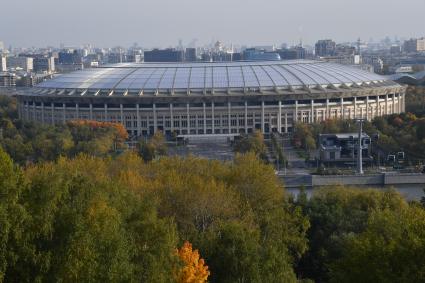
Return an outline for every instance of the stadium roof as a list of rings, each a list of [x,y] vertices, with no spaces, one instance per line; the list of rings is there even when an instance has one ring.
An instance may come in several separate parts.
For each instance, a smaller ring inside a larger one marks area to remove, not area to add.
[[[55,89],[98,92],[106,90],[119,93],[135,92],[140,94],[147,93],[178,93],[226,91],[230,92],[239,90],[244,92],[286,89],[322,88],[355,87],[365,85],[386,85],[393,84],[388,78],[353,67],[320,61],[296,60],[292,61],[262,61],[214,63],[125,63],[84,70],[61,75],[36,86],[41,89]]]
[[[425,80],[425,71],[421,71],[413,74],[403,73],[399,73],[388,76],[389,79],[395,81],[400,81],[404,79],[411,79],[411,80],[416,82],[417,83],[421,81]]]

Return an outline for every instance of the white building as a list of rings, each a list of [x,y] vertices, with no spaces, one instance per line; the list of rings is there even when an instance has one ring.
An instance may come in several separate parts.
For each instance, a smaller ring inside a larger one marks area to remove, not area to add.
[[[1,55],[0,53],[0,72],[5,72],[7,69],[6,57]]]

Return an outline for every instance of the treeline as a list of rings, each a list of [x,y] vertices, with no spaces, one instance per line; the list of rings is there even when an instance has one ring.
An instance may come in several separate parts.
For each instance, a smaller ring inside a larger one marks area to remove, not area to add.
[[[80,153],[87,153],[98,156],[106,156],[125,148],[124,142],[128,137],[127,133],[122,124],[115,123],[88,121],[71,121],[66,124],[54,126],[41,124],[32,122],[25,122],[17,118],[16,99],[11,97],[0,96],[0,146],[12,157],[14,161],[22,165],[28,163],[56,160],[60,156],[66,156],[73,157]]]
[[[184,265],[181,259],[194,259],[201,272],[193,272],[212,282],[372,282],[425,282],[425,210],[418,202],[408,203],[396,192],[352,189],[337,187],[319,190],[308,200],[303,192],[296,200],[286,194],[272,167],[266,165],[253,154],[239,155],[232,164],[190,157],[185,159],[164,157],[147,163],[135,154],[125,153],[114,159],[80,155],[73,159],[61,158],[56,162],[45,162],[22,169],[14,165],[10,158],[0,149],[0,282],[180,282],[176,276]],[[199,255],[180,257],[187,248],[186,240],[190,242],[204,260],[209,269],[204,268]],[[182,247],[182,251],[176,254],[176,248]]]
[[[413,113],[419,117],[421,117],[425,115],[425,86],[408,86],[406,93],[405,103],[406,105],[406,111],[409,112]]]
[[[0,150],[0,207],[1,231],[0,278],[6,282],[55,282],[59,281],[86,282],[172,282],[177,259],[173,251],[188,239],[205,259],[211,273],[210,280],[214,282],[274,282],[296,282],[296,276],[293,266],[307,249],[306,233],[308,226],[308,220],[295,205],[289,202],[271,167],[263,164],[253,155],[239,156],[233,164],[228,164],[194,158],[166,158],[146,163],[135,154],[127,153],[113,159],[81,155],[74,159],[60,158],[57,162],[40,163],[24,169],[14,166],[11,160],[4,152]]]
[[[235,147],[240,153],[233,162],[226,163],[197,158],[157,157],[166,153],[162,135],[156,135],[150,140],[139,144],[137,152],[119,151],[126,133],[117,125],[76,120],[64,126],[50,127],[22,123],[16,116],[13,98],[0,102],[0,111],[2,135],[0,143],[0,282],[206,282],[367,282],[425,282],[425,213],[423,205],[418,202],[407,203],[397,192],[335,187],[317,190],[309,199],[303,191],[296,199],[287,193],[272,168],[259,158],[265,152],[262,137],[257,134],[243,139]],[[382,135],[391,131],[407,131],[418,139],[420,120],[411,115],[394,115],[366,124],[366,131],[379,129]],[[312,126],[301,126],[307,132],[297,138],[322,132],[352,131],[355,126],[352,121],[328,121]],[[21,139],[24,147],[12,147],[14,139]],[[68,139],[56,138],[64,134]],[[21,151],[26,147],[30,148],[29,152]]]

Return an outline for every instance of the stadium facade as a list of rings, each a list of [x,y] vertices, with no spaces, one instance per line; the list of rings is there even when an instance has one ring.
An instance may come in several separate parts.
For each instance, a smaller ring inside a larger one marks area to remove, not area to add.
[[[166,134],[191,135],[248,133],[258,129],[265,133],[272,132],[289,133],[296,122],[312,123],[334,118],[341,119],[364,118],[369,120],[377,116],[404,112],[405,87],[398,84],[384,77],[352,67],[319,61],[302,61],[291,61],[204,63],[161,63],[121,64],[86,70],[65,74],[39,84],[29,93],[18,95],[20,117],[26,120],[32,120],[47,124],[56,124],[75,119],[87,119],[122,123],[133,136],[149,135],[161,130]]]

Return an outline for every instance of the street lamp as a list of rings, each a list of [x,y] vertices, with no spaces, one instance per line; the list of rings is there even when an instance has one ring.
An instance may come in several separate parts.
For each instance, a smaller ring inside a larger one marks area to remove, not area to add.
[[[362,164],[362,129],[365,119],[355,119],[356,123],[359,124],[358,141],[358,152],[357,169],[357,173],[361,175],[363,175],[364,174]]]

